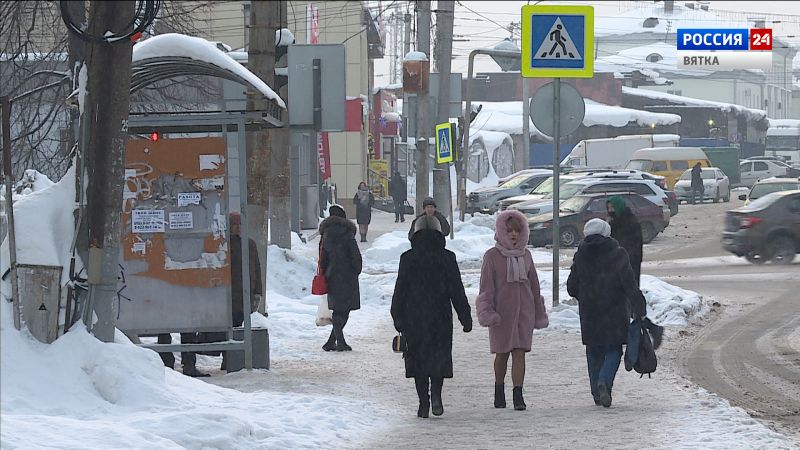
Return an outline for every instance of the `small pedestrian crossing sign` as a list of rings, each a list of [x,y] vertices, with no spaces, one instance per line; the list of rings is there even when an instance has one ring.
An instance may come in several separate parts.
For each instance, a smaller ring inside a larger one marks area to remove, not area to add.
[[[453,148],[453,138],[451,124],[448,122],[436,125],[436,160],[437,164],[451,163],[454,159]]]
[[[593,77],[593,61],[594,57],[593,44],[593,6],[567,6],[527,5],[522,7],[522,66],[521,70],[523,77],[552,77],[589,78]]]

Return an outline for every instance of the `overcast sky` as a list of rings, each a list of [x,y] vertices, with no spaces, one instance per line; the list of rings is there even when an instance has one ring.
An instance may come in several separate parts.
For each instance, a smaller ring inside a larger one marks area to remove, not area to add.
[[[520,22],[521,6],[536,2],[520,1],[480,1],[462,0],[460,4],[456,2],[456,16],[454,28],[454,44],[452,71],[466,73],[469,52],[475,48],[492,46],[511,34],[503,28],[514,22]],[[759,16],[767,18],[767,27],[773,28],[774,37],[780,37],[794,45],[800,47],[800,1],[709,1],[711,12],[719,12],[724,19],[734,20],[735,16],[724,13],[728,11],[740,14],[740,20],[745,20],[751,17]],[[623,12],[640,7],[653,7],[653,1],[562,1],[560,2],[548,2],[544,4],[579,4],[595,6],[595,17],[614,17]],[[376,60],[376,86],[389,84],[389,56],[391,49],[387,47],[384,60]],[[489,58],[477,57],[475,67],[476,72],[499,70]],[[675,1],[675,5],[683,5],[686,1]],[[390,2],[382,1],[384,7]],[[406,2],[401,2],[404,10]]]

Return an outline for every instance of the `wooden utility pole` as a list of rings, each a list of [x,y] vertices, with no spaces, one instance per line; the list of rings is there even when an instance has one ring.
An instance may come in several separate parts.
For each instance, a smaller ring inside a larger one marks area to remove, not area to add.
[[[429,162],[429,137],[431,128],[429,115],[428,92],[420,92],[417,98],[417,112],[416,167],[416,214],[421,213],[423,200],[428,196],[430,191],[429,180],[430,167]],[[417,12],[417,51],[425,53],[430,61],[430,1],[419,1]]]
[[[271,241],[280,247],[287,249],[291,248],[290,194],[290,170],[288,112],[283,110],[282,117],[284,126],[271,131],[272,143],[272,151],[270,163],[270,203]],[[287,2],[283,0],[273,2],[278,10],[278,30],[287,27]],[[288,106],[288,85],[282,87],[278,93]],[[286,67],[286,55],[279,66]],[[273,57],[273,69],[275,66],[275,61]]]
[[[450,75],[451,68],[454,1],[441,1],[437,2],[436,50],[436,65],[439,75],[439,86],[437,106],[436,124],[449,122]],[[434,188],[434,198],[437,204],[437,210],[450,217],[452,224],[452,206],[450,174],[450,163],[436,164],[433,174]]]
[[[267,248],[269,242],[270,174],[270,166],[272,150],[271,130],[255,130],[246,133],[248,206],[247,217],[251,237],[255,240],[262,265],[263,292],[266,292]],[[274,86],[275,44],[275,31],[278,25],[278,2],[255,1],[251,3],[251,10],[248,52],[248,69],[270,86]],[[257,99],[262,96],[256,92],[251,92],[251,97],[246,104],[249,111],[263,109],[263,102]],[[259,305],[259,310],[263,309],[264,305]]]
[[[87,315],[90,320],[87,324],[99,340],[113,342],[117,309],[117,278],[120,272],[118,264],[119,260],[121,226],[120,222],[125,162],[125,150],[128,138],[128,121],[133,41],[127,40],[115,44],[103,43],[94,43],[88,46],[88,104],[94,114],[85,118],[90,128],[87,156],[89,182],[88,189],[89,258],[88,263],[89,300],[98,322],[92,326],[91,314]],[[135,2],[131,0],[109,2],[92,2],[89,14],[89,33],[102,36],[109,29],[121,34],[135,13]]]

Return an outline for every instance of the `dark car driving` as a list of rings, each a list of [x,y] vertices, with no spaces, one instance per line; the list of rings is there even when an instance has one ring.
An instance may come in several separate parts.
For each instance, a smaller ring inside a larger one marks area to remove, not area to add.
[[[800,249],[800,190],[769,193],[742,207],[727,212],[725,219],[725,231],[723,232],[722,243],[724,249],[738,256],[743,256],[752,263],[760,264],[770,260],[778,264],[791,264]]]
[[[615,195],[621,196],[641,224],[643,243],[649,243],[668,225],[661,207],[653,203],[640,195],[633,193],[610,193],[605,193],[577,195],[565,201],[560,205],[559,224],[560,246],[571,247],[577,245],[583,237],[582,232],[585,222],[594,218],[607,219],[608,215],[606,203],[609,197]],[[546,213],[529,218],[529,245],[536,247],[542,247],[552,243],[552,213]]]

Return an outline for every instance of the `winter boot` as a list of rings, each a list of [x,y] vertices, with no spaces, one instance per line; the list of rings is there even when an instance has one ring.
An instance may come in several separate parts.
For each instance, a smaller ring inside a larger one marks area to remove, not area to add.
[[[328,351],[332,351],[336,350],[336,340],[335,333],[332,331],[330,336],[326,343],[322,346],[322,349],[327,352]]]
[[[348,351],[352,351],[352,347],[347,344],[347,343],[343,341],[339,341],[336,345],[335,349],[337,352]]]
[[[210,377],[210,374],[201,372],[195,367],[193,366],[186,366],[184,367],[183,368],[183,374],[190,377]]]
[[[441,416],[444,412],[441,395],[443,383],[443,378],[431,378],[431,407],[433,415],[437,416]]]
[[[504,390],[504,384],[495,384],[494,405],[495,408],[506,408],[506,402]]]
[[[610,408],[612,401],[610,391],[606,383],[602,381],[600,381],[597,386],[598,396],[598,400],[601,405],[606,408]]]
[[[421,418],[429,418],[430,400],[428,390],[429,386],[428,382],[428,378],[419,377],[415,377],[415,384],[419,399],[419,405],[418,412],[417,416]]]
[[[522,386],[518,386],[513,388],[513,397],[514,409],[518,411],[526,410],[526,405],[523,398],[522,391]]]

